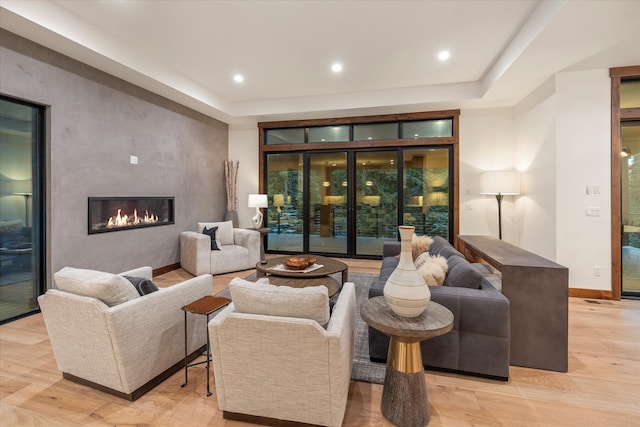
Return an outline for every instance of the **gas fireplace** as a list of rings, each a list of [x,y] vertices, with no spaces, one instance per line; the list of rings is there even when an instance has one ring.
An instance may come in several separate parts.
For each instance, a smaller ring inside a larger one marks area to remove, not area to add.
[[[88,233],[92,234],[140,228],[174,224],[174,197],[88,197]]]

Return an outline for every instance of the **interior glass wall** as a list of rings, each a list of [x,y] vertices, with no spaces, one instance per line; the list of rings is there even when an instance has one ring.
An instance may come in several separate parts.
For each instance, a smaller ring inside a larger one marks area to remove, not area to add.
[[[0,96],[0,323],[25,315],[38,310],[37,299],[43,290],[42,270],[43,224],[41,210],[43,200],[40,182],[42,170],[41,163],[43,148],[42,122],[45,111],[41,108]]]
[[[268,205],[266,219],[267,224],[272,230],[268,236],[268,248],[271,250],[289,252],[303,252],[303,154],[272,154],[267,156],[267,183]]]
[[[356,198],[355,217],[356,245],[355,249],[357,255],[381,255],[384,240],[397,240],[398,212],[398,150],[391,151],[364,151],[355,153],[355,186]]]
[[[422,148],[420,149],[408,149],[403,151],[403,170],[404,202],[403,217],[404,225],[416,226],[416,234],[434,236],[438,235],[446,239],[450,239],[450,193],[449,186],[450,166],[449,148]]]
[[[314,253],[347,254],[347,237],[348,233],[347,224],[348,198],[347,152],[330,152],[309,154],[309,204],[310,208],[308,217],[309,231],[309,251]]]
[[[622,296],[640,296],[640,121],[632,121],[630,122],[623,122],[621,130],[622,153],[621,160],[622,240]]]

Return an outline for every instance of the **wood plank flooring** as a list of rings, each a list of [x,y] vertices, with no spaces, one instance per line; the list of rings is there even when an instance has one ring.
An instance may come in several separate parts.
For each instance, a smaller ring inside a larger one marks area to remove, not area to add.
[[[512,367],[509,382],[504,382],[430,371],[426,375],[432,426],[636,426],[640,424],[640,301],[624,300],[620,302],[569,298],[569,373],[561,373]],[[42,316],[38,314],[0,326],[0,423],[1,427],[16,426],[240,426],[249,424],[223,420],[215,396],[205,397],[206,379],[204,367],[191,368],[187,388],[180,388],[184,372],[177,373],[135,402],[130,402],[63,380],[57,368]],[[379,413],[382,385],[352,382],[343,426],[390,426]],[[344,260],[350,267],[350,271],[378,273],[380,261]],[[160,286],[167,286],[192,276],[181,270],[176,270],[153,279]],[[216,276],[213,285],[213,292],[223,289],[233,277],[249,275],[250,271]]]

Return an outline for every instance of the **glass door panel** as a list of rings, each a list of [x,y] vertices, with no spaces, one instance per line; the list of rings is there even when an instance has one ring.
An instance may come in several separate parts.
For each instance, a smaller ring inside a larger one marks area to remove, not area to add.
[[[42,114],[41,109],[2,98],[0,102],[0,323],[38,310],[37,297],[42,292],[41,267],[39,262],[42,240],[35,237],[40,229],[38,218],[39,209],[33,200],[40,200],[38,192],[38,166],[37,162],[41,141],[40,122]]]
[[[309,252],[336,254],[346,254],[348,249],[347,242],[348,229],[347,225],[348,201],[348,191],[347,152],[324,152],[315,154],[308,154],[309,162],[309,216],[308,220]]]
[[[415,226],[417,235],[441,236],[449,241],[450,216],[449,203],[450,198],[449,189],[449,148],[422,148],[420,149],[408,149],[403,151],[403,179],[404,191],[403,220],[404,225]]]
[[[622,296],[640,296],[640,121],[623,123],[621,131],[622,141],[621,186],[622,199]]]
[[[268,205],[266,219],[268,227],[272,229],[268,235],[266,249],[272,251],[295,252],[303,252],[303,154],[269,154],[267,158],[267,183]]]
[[[355,246],[357,255],[381,255],[384,240],[395,240],[397,235],[398,190],[397,151],[355,152]]]

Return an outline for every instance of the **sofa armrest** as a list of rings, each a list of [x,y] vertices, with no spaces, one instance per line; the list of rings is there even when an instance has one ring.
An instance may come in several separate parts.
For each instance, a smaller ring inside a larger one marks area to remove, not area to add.
[[[204,234],[191,231],[180,232],[180,263],[182,268],[195,276],[199,276],[203,274],[207,274],[211,272],[211,255],[211,240],[209,236]]]
[[[234,228],[234,244],[245,247],[249,250],[249,257],[252,265],[260,261],[260,253],[261,239],[260,234],[257,230]]]
[[[467,332],[504,338],[510,338],[510,309],[509,300],[490,285],[482,289],[473,289],[460,287],[444,286],[430,287],[431,295],[431,300],[444,306],[454,313],[455,322],[454,329],[462,330]]]

